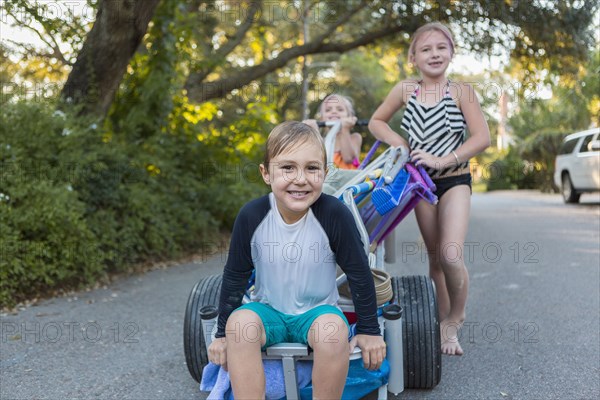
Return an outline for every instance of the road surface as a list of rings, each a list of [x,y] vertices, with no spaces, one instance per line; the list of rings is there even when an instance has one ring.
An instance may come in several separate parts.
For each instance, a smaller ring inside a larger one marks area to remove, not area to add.
[[[467,319],[460,338],[466,355],[459,357],[443,356],[442,382],[433,390],[410,390],[390,399],[592,399],[600,398],[600,199],[597,194],[582,196],[582,205],[563,205],[559,195],[506,191],[474,195],[471,220],[465,253],[471,279]],[[205,399],[186,369],[182,341],[183,316],[189,290],[201,277],[221,272],[224,257],[216,255],[211,258],[127,278],[107,287],[49,300],[14,314],[1,316],[0,358],[0,399]],[[427,267],[426,255],[412,214],[401,224],[397,233],[398,260],[388,268],[394,274],[425,274]]]

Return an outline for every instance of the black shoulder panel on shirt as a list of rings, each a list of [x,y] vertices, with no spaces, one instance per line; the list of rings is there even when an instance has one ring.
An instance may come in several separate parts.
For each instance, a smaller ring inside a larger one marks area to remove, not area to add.
[[[227,261],[224,270],[220,297],[218,325],[216,337],[224,337],[226,323],[229,316],[240,305],[250,277],[254,267],[251,252],[251,240],[255,231],[270,210],[269,196],[265,195],[249,202],[241,208],[235,221],[231,238]]]

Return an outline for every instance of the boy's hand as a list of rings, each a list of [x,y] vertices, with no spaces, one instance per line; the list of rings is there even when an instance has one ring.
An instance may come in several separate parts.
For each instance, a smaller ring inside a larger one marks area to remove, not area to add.
[[[220,338],[215,338],[212,342],[208,348],[208,360],[214,364],[219,365],[227,371],[227,346],[226,337]]]
[[[382,336],[377,336],[358,334],[352,338],[349,344],[351,353],[356,345],[362,350],[363,363],[365,368],[371,370],[376,370],[380,368],[383,361],[386,356],[386,345]]]

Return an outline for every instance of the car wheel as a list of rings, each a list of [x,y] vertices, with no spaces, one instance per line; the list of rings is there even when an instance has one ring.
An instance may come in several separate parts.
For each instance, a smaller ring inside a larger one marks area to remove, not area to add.
[[[565,172],[562,176],[562,195],[565,203],[577,203],[580,198],[580,194],[574,188],[570,178],[569,173]]]

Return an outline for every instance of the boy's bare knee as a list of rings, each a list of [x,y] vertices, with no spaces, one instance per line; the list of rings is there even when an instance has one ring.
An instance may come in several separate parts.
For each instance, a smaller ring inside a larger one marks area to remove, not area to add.
[[[266,338],[262,321],[256,313],[250,310],[239,310],[232,313],[228,319],[226,326],[226,336],[229,344],[264,344]]]
[[[319,317],[313,322],[309,335],[309,343],[315,352],[336,353],[343,353],[347,355],[348,351],[348,329],[347,325],[343,319],[337,315],[333,314],[326,314]]]
[[[245,309],[237,310],[232,313],[228,319],[227,323],[227,327],[236,323],[255,323],[262,324],[260,317],[253,311]]]

